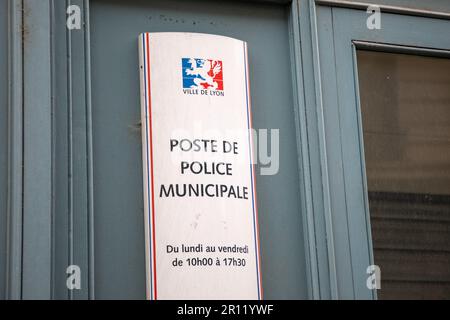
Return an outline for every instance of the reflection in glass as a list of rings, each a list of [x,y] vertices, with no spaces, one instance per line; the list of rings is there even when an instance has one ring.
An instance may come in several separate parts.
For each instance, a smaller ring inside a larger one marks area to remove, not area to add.
[[[381,269],[381,288],[378,292],[378,299],[450,299],[450,59],[358,50],[357,57],[367,178],[374,254],[375,262]]]

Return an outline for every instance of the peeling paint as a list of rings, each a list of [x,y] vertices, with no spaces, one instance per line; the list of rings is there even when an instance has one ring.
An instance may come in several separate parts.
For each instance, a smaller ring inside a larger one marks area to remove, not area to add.
[[[131,123],[128,127],[131,132],[135,133],[139,133],[139,134],[141,133],[142,123],[140,120],[139,122],[132,124]]]
[[[25,1],[23,2],[22,11],[22,39],[23,43],[27,42],[29,38],[30,33],[30,29],[28,25],[28,23],[30,15],[30,9],[29,9],[27,1]]]
[[[148,16],[148,20],[151,21],[155,19],[155,18],[160,20],[161,21],[169,23],[182,24],[202,25],[207,24],[211,26],[220,26],[218,25],[226,26],[226,24],[222,22],[213,21],[205,20],[199,20],[195,19],[191,20],[190,19],[186,20],[185,18],[168,16],[161,13],[158,17]]]

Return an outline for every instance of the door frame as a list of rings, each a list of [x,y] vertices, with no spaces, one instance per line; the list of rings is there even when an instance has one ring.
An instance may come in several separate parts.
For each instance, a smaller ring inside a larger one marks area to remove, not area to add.
[[[6,239],[7,245],[6,250],[7,254],[6,261],[6,274],[1,276],[5,276],[6,284],[4,295],[7,299],[21,299],[22,241],[22,188],[23,168],[22,170],[23,156],[22,142],[23,136],[23,125],[22,121],[23,115],[23,102],[22,85],[23,81],[22,72],[23,68],[22,63],[22,4],[19,2],[14,2],[9,0],[7,4],[8,12],[8,28],[7,32],[8,36],[8,107],[8,152],[8,177],[7,186],[8,190],[7,201],[7,230]]]

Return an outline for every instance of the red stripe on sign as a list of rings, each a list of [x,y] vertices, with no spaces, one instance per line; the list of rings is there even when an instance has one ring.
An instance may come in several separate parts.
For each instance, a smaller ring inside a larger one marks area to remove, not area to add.
[[[148,79],[148,91],[149,97],[148,101],[149,115],[150,141],[151,173],[152,205],[151,213],[152,225],[152,230],[153,240],[152,238],[153,246],[153,267],[154,289],[154,299],[157,300],[157,287],[156,264],[156,253],[155,220],[155,211],[154,188],[154,184],[153,155],[153,143],[152,124],[152,120],[153,116],[152,113],[151,92],[150,55],[150,42],[149,35],[147,32],[146,36],[147,54],[147,63],[148,73],[147,71]]]

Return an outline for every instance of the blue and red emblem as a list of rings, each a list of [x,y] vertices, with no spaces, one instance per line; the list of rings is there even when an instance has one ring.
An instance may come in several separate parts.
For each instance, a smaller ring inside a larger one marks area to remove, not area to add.
[[[183,87],[185,89],[197,88],[200,89],[208,89],[220,91],[224,91],[223,76],[223,66],[222,61],[218,60],[205,59],[191,58],[182,58],[182,65]]]

